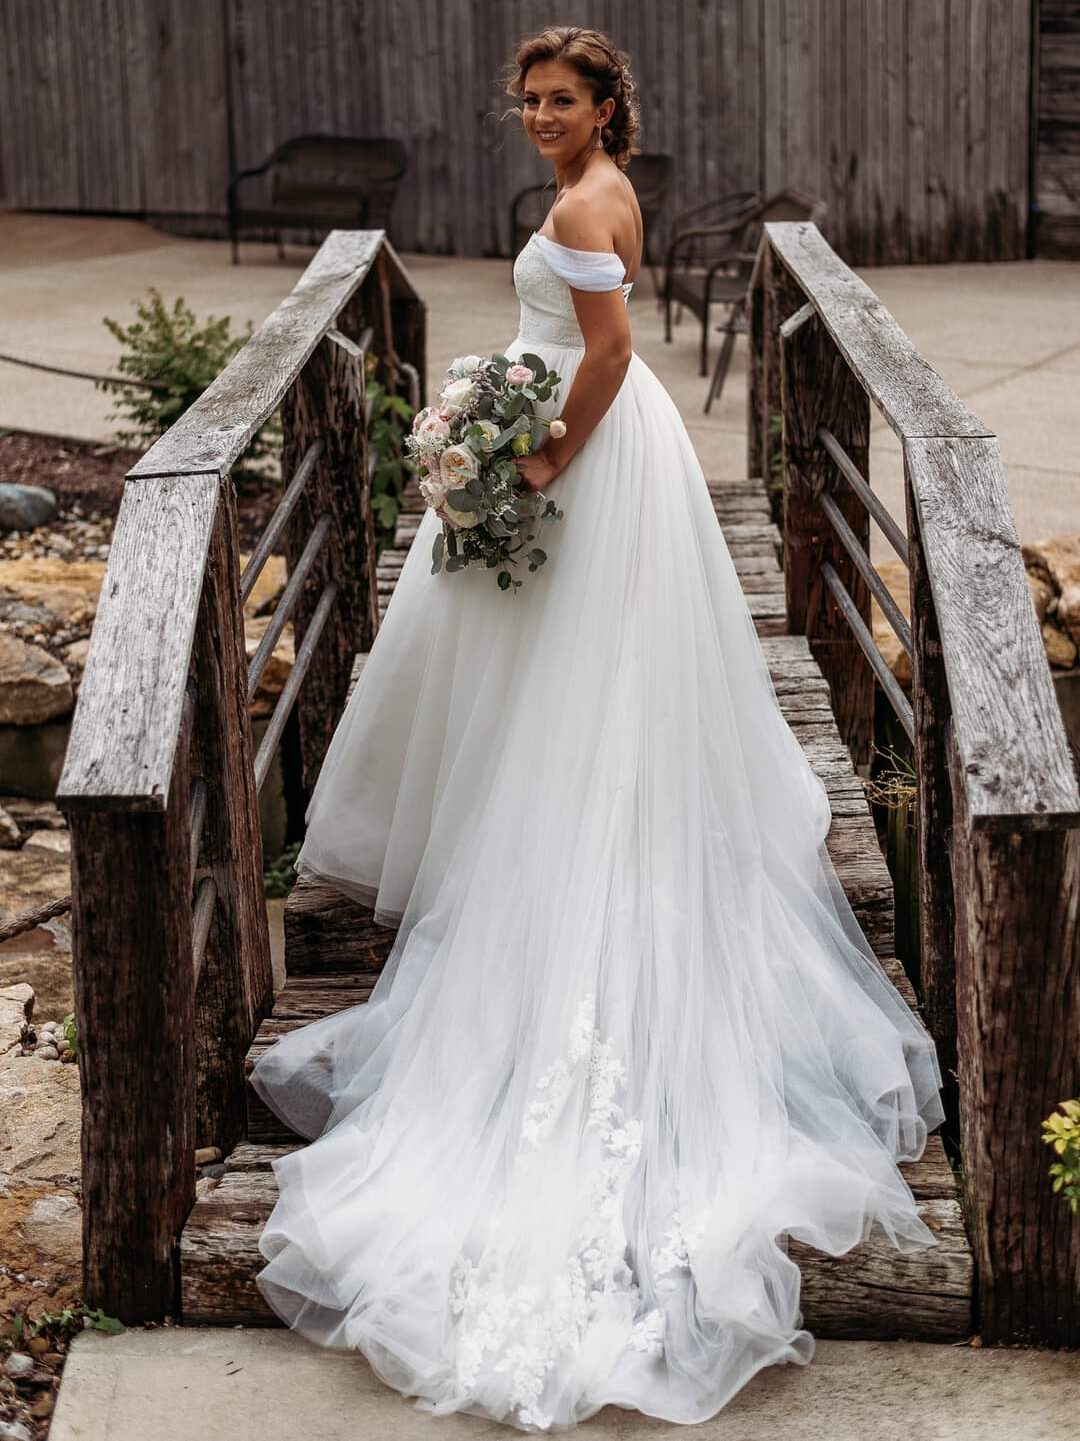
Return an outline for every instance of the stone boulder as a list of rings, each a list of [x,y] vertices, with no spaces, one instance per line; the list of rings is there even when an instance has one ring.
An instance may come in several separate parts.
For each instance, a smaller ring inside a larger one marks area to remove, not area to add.
[[[0,724],[23,726],[34,725],[71,713],[74,696],[71,678],[68,669],[41,647],[0,632]]]
[[[30,530],[47,523],[54,518],[58,508],[56,496],[51,490],[33,485],[0,483],[0,530]]]

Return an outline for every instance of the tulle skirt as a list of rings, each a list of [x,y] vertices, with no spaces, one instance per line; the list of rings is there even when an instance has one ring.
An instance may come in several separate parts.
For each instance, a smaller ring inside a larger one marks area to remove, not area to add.
[[[936,1244],[895,1162],[918,1157],[942,1114],[934,1044],[873,957],[823,848],[831,817],[827,794],[785,721],[695,452],[671,396],[636,352],[610,410],[547,493],[566,513],[540,535],[549,559],[517,592],[500,592],[490,570],[431,574],[430,549],[441,522],[426,511],[370,655],[330,747],[312,799],[298,866],[366,902],[399,933],[369,1001],[287,1034],[257,1063],[251,1082],[265,1103],[311,1143],[274,1161],[279,1197],[262,1235],[258,1287],[281,1320],[323,1346],[361,1351],[382,1379],[436,1414],[463,1410],[529,1430],[565,1429],[611,1403],[687,1424],[711,1417],[763,1365],[810,1360],[814,1339],[801,1325],[799,1275],[784,1238],[839,1255],[879,1228],[901,1252]],[[563,376],[565,397],[584,351],[517,338],[505,353],[537,352]]]

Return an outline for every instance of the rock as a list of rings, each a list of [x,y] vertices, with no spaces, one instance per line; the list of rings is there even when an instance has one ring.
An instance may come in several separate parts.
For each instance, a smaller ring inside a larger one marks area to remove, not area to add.
[[[0,483],[0,529],[25,531],[47,524],[55,515],[58,508],[55,494],[46,488],[32,485]]]
[[[1047,620],[1041,627],[1047,658],[1051,666],[1062,668],[1070,668],[1075,664],[1078,651],[1077,644],[1063,631],[1059,629]]]
[[[1026,543],[1022,546],[1022,553],[1026,569],[1051,585],[1058,593],[1071,584],[1080,583],[1080,533],[1050,537]]]
[[[48,851],[60,855],[70,856],[70,832],[63,830],[42,830],[33,833],[25,842],[23,849]]]
[[[194,1158],[196,1165],[203,1165],[222,1160],[222,1153],[219,1147],[212,1146],[195,1149]]]
[[[16,1421],[0,1421],[0,1441],[34,1441],[31,1432],[23,1423]]]
[[[1073,641],[1080,643],[1080,581],[1068,583],[1062,588],[1058,602],[1057,619]]]
[[[56,1060],[60,1057],[57,1049],[54,1045],[46,1044],[37,1048],[36,1054],[43,1059],[50,1060]]]
[[[226,1174],[227,1169],[224,1163],[219,1162],[205,1165],[202,1169],[202,1175],[207,1178],[218,1179],[222,1177]]]
[[[4,808],[0,806],[0,849],[16,849],[22,844],[22,834],[16,821]]]
[[[51,1416],[55,1406],[56,1399],[54,1393],[50,1391],[45,1393],[36,1400],[30,1409],[31,1416],[36,1419],[43,1419]]]
[[[85,667],[86,659],[89,648],[89,636],[72,642],[63,648],[64,661],[68,666],[81,670]]]
[[[898,681],[905,687],[910,686],[912,678],[911,661],[877,602],[873,599],[871,608],[872,630],[874,639]],[[898,560],[882,563],[878,569],[890,593],[905,616],[909,618],[909,585],[907,568]]]
[[[1045,620],[1049,606],[1056,596],[1052,584],[1038,575],[1029,571],[1027,577],[1029,588],[1038,620],[1040,624]]]
[[[0,632],[0,724],[31,726],[71,712],[73,704],[73,689],[70,675],[66,668],[40,647]]]
[[[5,810],[19,825],[22,830],[27,832],[45,829],[63,830],[67,829],[66,817],[52,801],[12,795],[3,795],[0,799]]]
[[[13,1352],[6,1359],[3,1370],[5,1375],[11,1379],[18,1380],[27,1378],[33,1374],[35,1366],[32,1356],[18,1352]]]
[[[291,623],[286,625],[260,678],[259,684],[251,705],[251,715],[269,714],[291,671],[295,658],[292,627]],[[270,622],[270,616],[245,616],[245,645],[248,661],[253,657]]]
[[[271,555],[267,560],[244,607],[249,616],[261,615],[272,609],[287,580],[287,574],[285,558],[279,555]],[[240,566],[242,570],[247,566],[249,555],[241,553]]]
[[[73,994],[70,915],[61,915],[17,936],[0,947],[0,988],[27,981],[37,996],[37,1014],[52,1017],[67,1015],[73,1008]],[[0,849],[0,921],[10,920],[16,914],[63,897],[70,892],[70,862],[68,856],[39,848],[24,848],[14,851]]]
[[[13,559],[0,561],[0,599],[40,609],[44,614],[42,628],[49,634],[61,629],[89,631],[96,611],[97,601],[105,570],[104,562],[97,560],[68,560],[27,555],[21,555]]]
[[[35,992],[29,984],[21,983],[0,988],[0,1051],[6,1051],[17,1041],[23,1025],[31,1019],[35,1002]]]

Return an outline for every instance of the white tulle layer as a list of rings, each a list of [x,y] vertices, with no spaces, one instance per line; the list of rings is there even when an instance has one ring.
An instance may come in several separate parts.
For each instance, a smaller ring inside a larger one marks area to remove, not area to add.
[[[287,1035],[256,1066],[251,1082],[267,1104],[312,1143],[275,1161],[280,1196],[261,1238],[260,1290],[285,1323],[325,1346],[360,1350],[384,1380],[435,1413],[467,1411],[531,1430],[568,1428],[610,1402],[683,1423],[709,1418],[763,1365],[810,1360],[814,1339],[801,1326],[799,1272],[784,1250],[785,1235],[837,1255],[880,1228],[901,1251],[935,1244],[894,1162],[917,1157],[941,1115],[933,1045],[872,956],[822,847],[830,820],[827,796],[784,720],[695,454],[673,400],[636,353],[610,411],[548,493],[566,512],[543,530],[549,561],[515,594],[499,592],[489,571],[430,574],[430,545],[440,522],[428,511],[316,787],[300,864],[370,903],[401,930],[370,1001]],[[582,350],[517,339],[506,352],[538,351],[571,384]]]

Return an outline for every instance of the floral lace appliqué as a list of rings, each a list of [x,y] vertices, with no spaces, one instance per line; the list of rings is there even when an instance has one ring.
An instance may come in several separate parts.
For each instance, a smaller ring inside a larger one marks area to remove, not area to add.
[[[501,1261],[477,1265],[463,1255],[457,1258],[452,1273],[451,1311],[458,1317],[456,1364],[458,1383],[468,1392],[476,1386],[484,1368],[509,1378],[508,1403],[522,1428],[547,1430],[555,1417],[543,1405],[544,1387],[562,1352],[579,1353],[589,1332],[602,1313],[634,1314],[641,1294],[625,1258],[626,1238],[622,1220],[622,1194],[642,1149],[639,1121],[626,1118],[619,1098],[626,1084],[626,1070],[612,1038],[603,1038],[595,1023],[595,995],[589,994],[580,1001],[569,1028],[566,1052],[542,1072],[526,1111],[519,1144],[522,1151],[534,1151],[550,1136],[576,1089],[583,1085],[587,1104],[586,1132],[592,1132],[600,1143],[587,1169],[585,1218],[563,1272],[540,1285],[507,1285]],[[657,1307],[632,1323],[627,1346],[656,1357],[662,1353],[665,1314]]]

